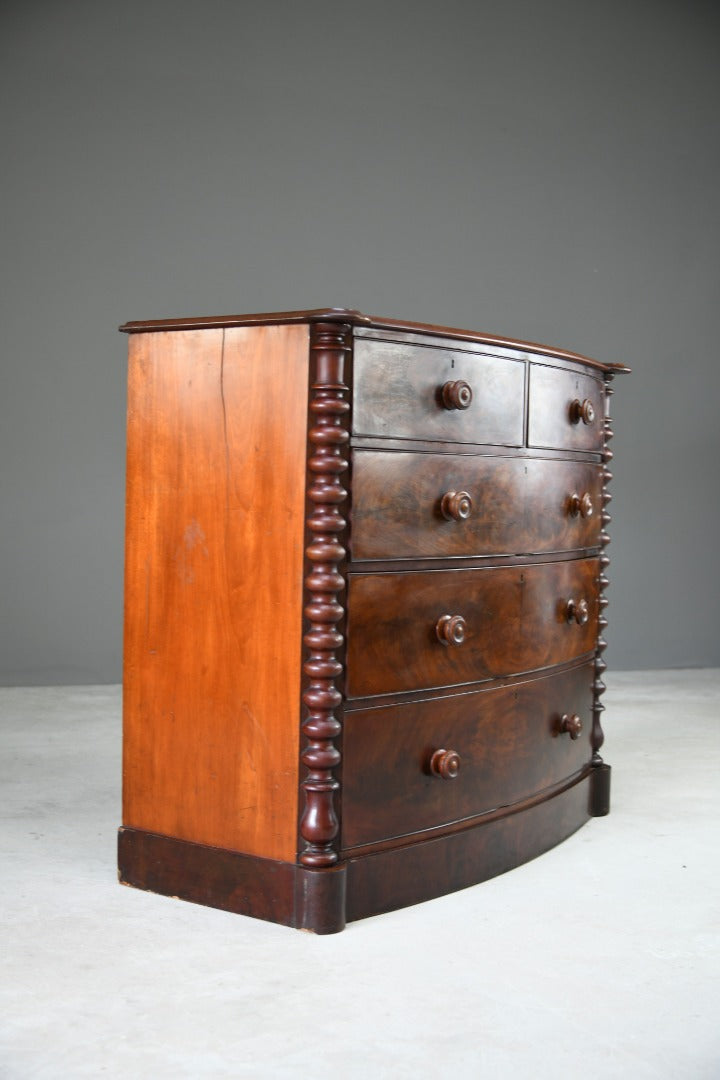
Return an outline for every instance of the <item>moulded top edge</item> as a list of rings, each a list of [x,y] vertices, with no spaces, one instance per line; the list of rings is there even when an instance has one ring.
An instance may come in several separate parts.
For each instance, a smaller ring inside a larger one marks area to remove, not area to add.
[[[383,330],[448,338],[513,349],[575,361],[614,373],[629,373],[631,368],[619,363],[604,363],[574,352],[545,345],[474,331],[366,315],[354,309],[326,308],[282,312],[140,321],[129,321],[120,326],[119,331],[127,333],[148,333],[165,331],[223,328],[293,323],[337,322],[373,330]]]

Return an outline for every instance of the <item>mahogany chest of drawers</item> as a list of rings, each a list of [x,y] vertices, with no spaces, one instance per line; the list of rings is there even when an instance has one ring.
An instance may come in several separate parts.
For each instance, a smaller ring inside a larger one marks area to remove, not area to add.
[[[542,853],[609,808],[609,768],[600,757],[606,586],[611,380],[625,369],[552,348],[445,328],[370,318],[351,310],[331,310],[125,324],[130,343],[125,597],[123,826],[119,835],[120,878],[126,884],[323,933],[337,932],[348,921],[401,907],[482,881]]]

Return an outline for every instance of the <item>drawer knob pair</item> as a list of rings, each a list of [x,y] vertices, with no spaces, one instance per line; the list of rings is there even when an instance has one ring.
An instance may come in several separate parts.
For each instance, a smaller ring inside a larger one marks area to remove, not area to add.
[[[441,498],[441,511],[444,517],[448,520],[465,521],[471,516],[473,506],[471,496],[466,491],[449,491]]]
[[[569,505],[569,509],[570,515],[574,517],[579,516],[586,519],[592,516],[594,508],[591,496],[587,491],[581,496],[575,493],[570,496]]]
[[[440,617],[435,627],[438,640],[444,645],[449,646],[461,646],[465,638],[466,626],[464,618],[459,615],[446,615]]]
[[[589,399],[584,399],[582,402],[576,398],[570,405],[570,419],[573,424],[577,424],[581,421],[586,425],[591,425],[595,419],[595,409],[592,403]]]
[[[444,408],[448,410],[466,410],[470,406],[473,396],[472,389],[468,383],[462,380],[446,382],[441,389],[441,398]]]
[[[589,606],[587,600],[583,599],[577,600],[569,599],[566,604],[566,619],[568,623],[574,621],[579,625],[585,625],[589,619]]]
[[[582,731],[582,722],[580,718],[577,714],[569,715],[565,714],[561,717],[559,729],[561,734],[569,734],[571,740],[575,741],[580,735]]]
[[[443,779],[455,779],[459,773],[460,763],[460,759],[459,754],[455,751],[442,748],[437,750],[432,754],[429,765],[432,774]]]

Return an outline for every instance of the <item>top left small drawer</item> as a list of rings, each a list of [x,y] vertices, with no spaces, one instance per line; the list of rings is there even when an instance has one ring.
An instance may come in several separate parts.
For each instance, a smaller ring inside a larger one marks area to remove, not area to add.
[[[354,343],[354,377],[353,434],[391,438],[511,446],[523,445],[525,402],[525,366],[523,361],[499,356],[442,348],[406,344],[359,338]]]

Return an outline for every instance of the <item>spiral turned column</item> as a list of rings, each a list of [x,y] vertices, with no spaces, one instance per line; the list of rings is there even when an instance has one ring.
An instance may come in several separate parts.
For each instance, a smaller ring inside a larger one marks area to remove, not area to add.
[[[308,624],[303,640],[305,648],[302,734],[307,740],[300,757],[308,772],[301,786],[305,797],[299,833],[305,846],[300,852],[300,863],[310,867],[329,867],[337,862],[336,840],[339,827],[334,800],[340,784],[332,772],[340,764],[340,754],[333,741],[341,733],[341,724],[335,714],[343,699],[335,684],[344,669],[336,654],[344,642],[338,627],[345,610],[338,598],[346,586],[339,568],[346,553],[339,538],[348,524],[340,508],[348,495],[339,478],[348,467],[347,444],[348,387],[344,381],[344,360],[351,347],[351,328],[343,324],[319,323],[313,326],[311,344],[310,420],[308,466],[308,543],[306,555],[310,569],[305,581],[306,603],[304,611]]]

